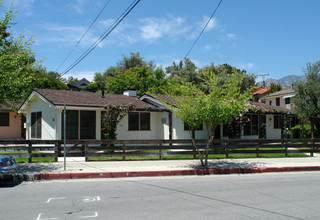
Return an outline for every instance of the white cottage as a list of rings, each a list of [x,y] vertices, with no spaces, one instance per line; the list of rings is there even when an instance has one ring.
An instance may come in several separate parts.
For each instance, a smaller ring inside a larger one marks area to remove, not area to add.
[[[164,95],[154,95],[146,94],[137,98],[134,90],[128,90],[124,92],[125,95],[106,94],[102,95],[97,93],[62,90],[35,89],[21,107],[20,112],[26,115],[26,139],[60,140],[63,139],[64,107],[66,107],[66,133],[67,139],[92,139],[101,140],[101,115],[105,108],[111,105],[115,106],[126,105],[130,105],[134,107],[119,123],[117,128],[118,140],[145,139],[190,139],[188,127],[184,123],[167,109],[164,103],[175,106],[174,98]],[[280,112],[290,110],[280,107],[251,102],[255,107],[260,110],[260,114],[249,114],[250,120],[243,126],[239,132],[239,138],[259,138],[260,121],[266,123],[266,139],[281,138]],[[217,138],[226,138],[229,136],[228,131],[228,127],[221,125],[217,131]],[[207,139],[207,133],[203,127],[195,132],[195,139]]]

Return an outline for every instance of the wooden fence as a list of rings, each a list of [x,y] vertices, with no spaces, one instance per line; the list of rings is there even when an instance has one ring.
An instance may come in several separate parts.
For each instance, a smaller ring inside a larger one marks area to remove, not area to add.
[[[181,155],[192,155],[195,159],[197,154],[190,140],[105,140],[101,141],[97,140],[68,140],[66,147],[66,157],[85,157],[87,162],[88,157],[119,157],[123,160],[130,156],[156,156],[160,161],[164,156]],[[271,154],[276,153],[280,153],[287,157],[289,153],[304,153],[313,156],[313,153],[320,153],[320,139],[274,139],[270,140],[262,139],[250,140],[240,139],[238,140],[215,140],[210,146],[209,154],[224,154],[228,159],[230,154],[255,154],[256,158],[261,154],[266,153]],[[59,157],[64,157],[64,144],[62,140],[0,140],[0,151],[6,151],[16,158],[28,158],[28,162],[32,163],[32,158],[41,157],[53,157],[57,162]],[[205,147],[207,140],[195,140],[202,151]]]

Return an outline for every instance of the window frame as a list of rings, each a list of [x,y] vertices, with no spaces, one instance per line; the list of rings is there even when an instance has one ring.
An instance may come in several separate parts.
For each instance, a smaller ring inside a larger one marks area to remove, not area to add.
[[[290,97],[286,97],[288,98],[285,98],[285,104],[288,105],[286,104],[291,104],[291,100]]]
[[[31,112],[31,128],[30,135],[31,139],[41,139],[42,137],[42,113],[41,111],[39,112]]]
[[[244,136],[255,136],[259,135],[259,115],[257,114],[252,114],[244,116],[250,119],[249,120],[249,121],[245,123],[244,124],[243,129],[244,127]],[[247,129],[246,128],[249,124],[249,133],[246,133]],[[255,132],[252,131],[254,131],[253,127],[256,126]],[[255,119],[252,117],[256,117]]]
[[[10,125],[10,113],[8,112],[0,112],[0,127],[9,127]]]
[[[274,115],[273,120],[274,120],[273,127],[275,129],[281,129],[281,115]]]
[[[97,116],[96,111],[88,110],[67,110],[67,135],[66,139],[69,140],[79,140],[92,139],[96,139],[96,133],[97,135],[96,128],[96,120]],[[85,126],[83,120],[83,116],[84,118],[86,113],[91,114],[92,114],[93,118],[91,118],[92,122],[93,122],[93,126],[91,126],[92,132],[93,133],[87,136],[86,137]],[[61,120],[61,139],[65,138],[64,137],[64,110],[62,111]],[[72,124],[70,124],[70,119],[73,119]],[[72,129],[72,132],[70,136],[70,133],[70,129]]]
[[[151,129],[151,116],[150,112],[129,112],[128,115],[128,131],[150,131]],[[135,121],[132,121],[133,120]]]

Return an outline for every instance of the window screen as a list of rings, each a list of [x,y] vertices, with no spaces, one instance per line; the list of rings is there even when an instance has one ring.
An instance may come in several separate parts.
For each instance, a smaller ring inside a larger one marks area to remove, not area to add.
[[[9,126],[9,117],[10,117],[9,113],[0,113],[0,126]]]

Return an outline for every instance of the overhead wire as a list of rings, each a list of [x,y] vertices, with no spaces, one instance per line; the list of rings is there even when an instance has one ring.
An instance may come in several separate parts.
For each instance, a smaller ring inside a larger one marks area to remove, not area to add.
[[[73,48],[69,53],[58,67],[56,70],[56,72],[59,70],[62,65],[63,65],[73,52],[83,39],[94,24],[100,16],[111,0],[108,0],[104,6],[100,11],[91,24],[86,31],[79,40]]]
[[[77,59],[61,74],[61,76],[65,75],[67,73],[77,65],[94,50],[110,33],[120,24],[123,20],[135,7],[140,1],[141,0],[134,0],[126,10],[115,20],[112,24],[101,36],[97,41],[93,44]]]
[[[193,48],[196,44],[203,33],[204,31],[207,27],[210,22],[218,9],[221,4],[223,0],[220,0],[220,1],[215,9],[208,20],[206,24],[200,33],[197,38],[194,42],[193,44],[185,56],[184,59],[186,59]]]

